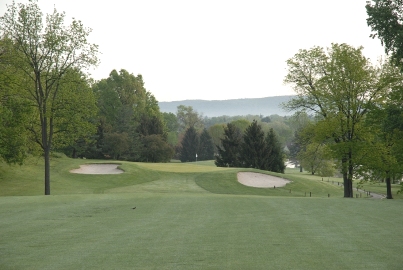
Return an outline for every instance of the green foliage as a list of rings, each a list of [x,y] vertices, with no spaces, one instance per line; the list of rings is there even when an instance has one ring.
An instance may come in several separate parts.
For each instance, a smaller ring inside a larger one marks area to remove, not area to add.
[[[143,148],[142,150],[141,159],[146,162],[169,162],[174,155],[174,151],[172,147],[168,144],[163,136],[158,134],[152,134],[147,136],[142,137]]]
[[[178,132],[179,126],[178,120],[175,114],[173,113],[169,113],[163,112],[162,115],[168,131],[171,132]]]
[[[241,118],[233,121],[231,121],[231,124],[238,128],[243,135],[244,133],[248,127],[249,127],[251,123],[252,122],[247,119]],[[255,121],[255,119],[252,120]]]
[[[180,129],[181,131],[187,129],[191,127],[195,128],[197,130],[201,130],[204,126],[203,120],[202,116],[198,114],[198,112],[193,109],[192,106],[179,105],[177,108],[177,112],[176,115]]]
[[[218,152],[215,163],[218,167],[238,167],[253,168],[283,173],[285,169],[284,158],[284,154],[281,143],[279,141],[273,129],[270,129],[266,136],[260,125],[255,119],[246,129],[242,135],[241,131],[232,123],[228,123],[224,130],[225,137],[221,139],[221,146],[217,146]]]
[[[213,160],[214,158],[214,144],[212,138],[207,130],[208,129],[203,129],[202,133],[200,135],[198,151],[198,160],[202,161],[207,160]]]
[[[78,108],[62,102],[68,95],[67,93],[76,90],[72,86],[77,82],[68,77],[72,74],[80,73],[79,77],[84,77],[82,71],[98,63],[98,46],[87,42],[87,37],[92,31],[84,27],[80,21],[73,19],[69,26],[64,25],[65,13],[58,13],[55,8],[53,13],[47,15],[45,21],[36,0],[31,0],[26,4],[17,4],[13,2],[7,9],[6,13],[0,19],[0,24],[2,39],[7,39],[11,41],[7,50],[10,58],[9,64],[17,71],[24,75],[16,83],[20,96],[31,102],[30,106],[35,107],[36,111],[33,113],[29,129],[35,142],[42,148],[45,160],[45,194],[50,195],[50,162],[49,157],[54,141],[65,132],[63,140],[69,138],[72,142],[77,134],[69,132],[70,127],[78,122],[68,123],[62,119],[69,119],[69,113],[73,117],[71,121],[87,122],[86,115],[77,115],[73,112]]]
[[[128,154],[128,150],[130,149],[130,145],[131,141],[128,133],[124,132],[120,133],[116,132],[111,132],[113,133],[105,133],[104,136],[103,152],[109,154],[104,154],[107,156],[106,157],[114,159],[119,159],[123,156]]]
[[[284,153],[282,149],[282,146],[276,134],[273,129],[270,129],[270,130],[267,135],[265,141],[267,149],[267,160],[265,165],[263,168],[265,169],[273,172],[284,173],[285,169],[284,158]]]
[[[19,95],[16,84],[21,78],[21,72],[17,72],[9,63],[12,59],[8,53],[6,53],[9,45],[11,41],[3,38],[0,42],[0,50],[4,53],[0,53],[0,158],[9,164],[14,163],[22,164],[25,158],[28,147],[29,135],[26,129],[27,121],[32,113],[32,109],[24,98]]]
[[[402,87],[393,92],[389,96],[387,101],[376,109],[370,112],[366,120],[365,124],[371,128],[373,135],[370,142],[366,147],[366,151],[371,153],[370,158],[365,159],[358,173],[359,177],[362,181],[367,181],[371,182],[378,181],[385,181],[387,190],[387,198],[392,200],[391,182],[402,178],[403,170],[403,123],[402,118],[403,114],[403,110],[401,106],[402,98]]]
[[[96,101],[93,93],[85,76],[77,70],[66,70],[65,74],[61,77],[59,84],[58,98],[54,100],[54,104],[52,107],[54,111],[53,115],[54,121],[54,131],[53,147],[56,149],[67,146],[73,147],[77,140],[86,140],[95,133],[96,127],[94,122],[95,120],[97,110]]]
[[[331,138],[334,143],[331,147],[335,155],[334,158],[338,160],[344,179],[345,197],[352,197],[352,181],[355,168],[361,164],[358,154],[361,150],[361,146],[367,138],[371,137],[371,130],[363,124],[366,115],[371,110],[383,102],[389,91],[402,82],[401,75],[388,65],[384,64],[379,68],[372,66],[367,58],[362,55],[362,48],[354,48],[345,44],[334,44],[326,51],[318,46],[308,50],[301,50],[292,58],[287,60],[288,72],[284,82],[292,85],[298,95],[284,106],[291,110],[300,110],[314,112],[318,117],[315,129],[316,140],[320,143]]]
[[[22,164],[26,156],[28,137],[25,127],[25,120],[30,109],[22,101],[9,96],[4,96],[0,98],[0,156],[5,162]]]
[[[310,143],[305,146],[303,150],[298,153],[298,158],[300,161],[303,168],[307,171],[313,174],[317,173],[321,176],[325,177],[329,176],[333,176],[335,171],[333,162],[331,158],[331,154],[330,151],[325,144]]]
[[[156,135],[156,134],[160,135],[166,140],[167,133],[166,132],[164,123],[162,118],[159,116],[144,113],[140,116],[139,123],[137,128],[137,132],[143,136]]]
[[[391,55],[394,64],[398,66],[403,70],[402,60],[403,60],[403,0],[377,0],[374,5],[367,5],[366,10],[368,15],[367,22],[368,25],[374,33],[370,35],[373,38],[378,37],[385,48],[385,52]]]
[[[181,143],[180,154],[180,158],[181,162],[191,162],[196,161],[196,154],[198,153],[199,147],[199,137],[196,130],[193,126],[190,126],[186,131]]]
[[[97,97],[97,103],[99,107],[97,141],[96,146],[89,151],[89,157],[104,158],[111,158],[123,160],[159,162],[165,162],[172,157],[171,148],[167,143],[168,137],[172,144],[177,140],[175,133],[169,133],[163,117],[159,110],[158,103],[153,95],[145,89],[143,78],[140,74],[136,76],[123,69],[118,72],[116,70],[112,70],[108,78],[101,80],[93,85],[93,90]],[[149,146],[155,153],[146,150]],[[170,119],[170,128],[172,128],[172,119]],[[162,147],[157,150],[156,147]]]
[[[263,129],[266,133],[269,132],[270,129],[273,129],[278,136],[277,139],[280,141],[281,145],[287,145],[287,142],[291,141],[293,136],[293,132],[289,125],[287,123],[279,121],[273,121],[269,123],[267,123],[267,127],[264,127]]]
[[[233,123],[228,123],[224,129],[224,138],[221,139],[221,145],[223,146],[216,145],[218,151],[215,162],[216,166],[221,167],[241,167],[241,159],[239,151],[242,141],[242,134],[239,128],[237,128]]]
[[[268,156],[268,152],[267,145],[265,141],[265,135],[260,126],[255,119],[244,132],[243,137],[243,141],[241,145],[240,156],[241,161],[242,159],[242,166],[248,168],[264,169],[265,168]]]
[[[224,124],[216,124],[214,125],[209,127],[208,130],[209,133],[212,138],[215,149],[215,152],[217,152],[217,147],[215,146],[222,146],[221,143],[221,138],[223,137],[224,133]]]

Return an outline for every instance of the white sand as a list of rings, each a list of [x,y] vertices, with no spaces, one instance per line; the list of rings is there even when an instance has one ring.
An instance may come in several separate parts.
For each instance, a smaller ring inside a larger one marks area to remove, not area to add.
[[[117,168],[120,164],[88,164],[84,165],[80,165],[80,169],[74,169],[70,171],[71,173],[84,174],[119,174],[124,172],[124,171]]]
[[[244,185],[253,187],[264,188],[282,187],[291,181],[282,178],[264,174],[248,172],[239,172],[237,175],[238,179],[238,183],[239,182]]]

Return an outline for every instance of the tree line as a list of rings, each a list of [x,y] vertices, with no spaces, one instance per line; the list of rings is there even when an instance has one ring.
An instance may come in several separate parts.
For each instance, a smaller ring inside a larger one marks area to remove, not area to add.
[[[180,106],[176,115],[161,113],[156,99],[144,86],[144,81],[141,75],[136,76],[125,70],[112,70],[108,77],[94,82],[86,72],[87,68],[98,65],[98,46],[87,42],[91,29],[86,28],[79,20],[73,20],[67,27],[64,22],[65,14],[55,10],[44,19],[36,0],[31,0],[26,4],[12,3],[0,20],[1,29],[0,48],[0,113],[0,156],[5,162],[22,164],[29,154],[43,154],[45,166],[45,194],[50,195],[50,159],[53,152],[60,151],[71,157],[124,160],[147,162],[166,162],[175,157],[183,161],[194,161],[185,154],[186,145],[192,132],[195,143],[190,144],[196,148],[192,156],[197,154],[200,160],[214,159],[215,146],[209,132],[204,127],[204,118],[190,107]]]
[[[402,49],[402,0],[380,1],[366,6],[368,17],[367,22],[373,31],[372,37],[379,37],[390,57],[374,66],[362,53],[362,49],[343,44],[333,44],[328,48],[316,47],[300,51],[287,61],[288,70],[284,81],[293,87],[297,95],[283,107],[296,112],[292,117],[277,116],[204,117],[189,106],[179,105],[176,113],[161,113],[156,99],[144,86],[144,78],[140,75],[136,76],[125,70],[112,70],[108,77],[94,82],[85,71],[98,64],[98,46],[86,41],[91,31],[78,20],[73,20],[67,27],[64,23],[65,14],[55,10],[44,19],[36,0],[31,0],[26,4],[11,4],[0,20],[0,156],[7,163],[23,163],[28,154],[42,154],[45,162],[45,194],[50,194],[50,156],[53,151],[62,151],[72,157],[79,157],[150,162],[166,162],[174,158],[185,162],[198,160],[215,159],[216,166],[247,167],[282,172],[285,157],[315,174],[331,175],[339,171],[343,178],[345,197],[353,197],[352,179],[382,179],[387,182],[387,198],[392,198],[390,187],[393,180],[402,177],[403,124]]]
[[[285,167],[284,162],[285,158],[282,147],[275,134],[272,128],[270,130],[266,135],[255,119],[253,122],[248,126],[243,134],[240,129],[231,123],[228,123],[224,129],[224,138],[221,139],[221,146],[217,146],[218,152],[216,156],[215,164],[220,167],[238,167],[253,168],[270,171],[284,173]]]

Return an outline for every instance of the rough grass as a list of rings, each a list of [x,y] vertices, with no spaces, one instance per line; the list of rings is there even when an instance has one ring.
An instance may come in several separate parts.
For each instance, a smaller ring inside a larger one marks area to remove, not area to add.
[[[400,254],[401,241],[399,236],[401,232],[403,200],[342,199],[342,187],[295,170],[289,170],[282,176],[294,181],[283,188],[267,189],[246,187],[236,182],[236,173],[242,169],[215,168],[211,162],[201,162],[188,164],[147,164],[122,162],[120,167],[126,172],[118,175],[80,175],[68,173],[70,169],[77,168],[82,164],[103,161],[74,160],[65,158],[52,159],[51,196],[43,196],[43,166],[41,160],[32,159],[22,167],[0,165],[0,232],[0,269],[369,269],[401,269],[403,258]],[[305,196],[305,192],[312,192],[312,198]]]

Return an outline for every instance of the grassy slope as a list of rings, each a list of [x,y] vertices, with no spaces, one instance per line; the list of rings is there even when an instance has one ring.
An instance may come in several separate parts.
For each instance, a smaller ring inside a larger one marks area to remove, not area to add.
[[[303,174],[306,179],[302,181],[292,174],[282,175],[292,178],[293,182],[282,189],[257,189],[242,186],[236,182],[236,170],[211,167],[210,163],[188,164],[142,164],[122,163],[125,174],[109,176],[72,175],[67,171],[89,161],[64,159],[57,159],[52,162],[52,194],[67,194],[62,196],[0,196],[0,269],[269,269],[400,269],[403,261],[399,251],[401,247],[400,235],[403,218],[401,212],[403,200],[342,199],[342,188]],[[41,162],[16,169],[1,167],[0,192],[4,195],[23,195],[42,194]],[[303,197],[305,189],[315,190],[315,198]],[[324,195],[331,192],[335,195],[328,198]]]

